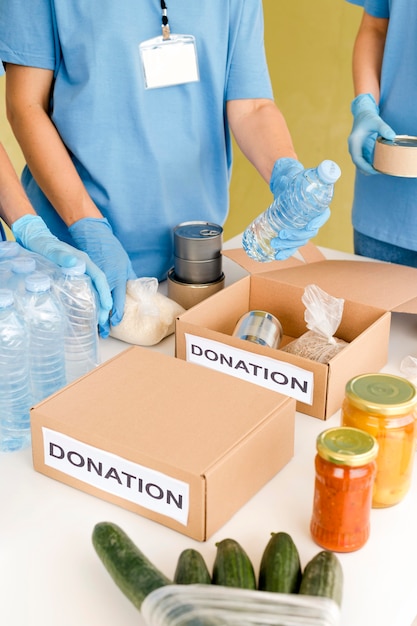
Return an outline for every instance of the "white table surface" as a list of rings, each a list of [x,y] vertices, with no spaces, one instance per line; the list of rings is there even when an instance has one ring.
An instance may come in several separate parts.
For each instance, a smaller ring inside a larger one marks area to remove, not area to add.
[[[33,470],[30,449],[0,456],[0,624],[5,626],[140,626],[144,624],[138,612],[115,585],[91,546],[91,533],[96,522],[108,520],[121,526],[153,562],[168,576],[173,576],[177,558],[184,548],[193,547],[201,551],[211,568],[215,553],[215,542],[227,537],[237,539],[249,554],[256,569],[271,532],[285,531],[291,534],[299,550],[303,567],[321,548],[312,541],[309,532],[314,476],[315,438],[323,429],[339,424],[340,413],[325,422],[302,414],[296,415],[295,457],[213,536],[202,544],[165,527],[37,473]],[[360,551],[339,555],[345,576],[341,626],[410,626],[417,613],[417,468],[411,490],[400,504],[388,509],[371,510],[371,537]],[[393,314],[389,358],[384,371],[399,374],[402,357],[417,353],[417,316]],[[129,346],[112,338],[101,341],[102,360],[106,360]],[[225,258],[224,267],[227,284],[246,274],[232,262]],[[171,336],[152,349],[174,355],[174,340]],[[346,254],[323,250],[328,258],[351,258]],[[235,246],[236,238],[227,247]]]

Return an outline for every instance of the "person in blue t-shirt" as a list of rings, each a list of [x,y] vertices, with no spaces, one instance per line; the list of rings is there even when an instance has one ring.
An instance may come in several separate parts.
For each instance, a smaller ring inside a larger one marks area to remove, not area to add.
[[[349,140],[349,148],[352,159],[357,167],[352,217],[354,232],[354,247],[357,254],[410,266],[417,267],[417,179],[391,176],[377,172],[373,167],[373,158],[376,139],[378,135],[392,141],[396,135],[417,135],[417,3],[413,0],[348,0],[364,9],[353,52],[353,74],[355,97],[352,103],[353,125]]]
[[[229,210],[229,185],[232,162],[231,135],[277,196],[285,179],[301,170],[286,122],[274,102],[264,49],[262,0],[177,0],[167,7],[164,0],[116,2],[73,0],[10,0],[0,3],[0,57],[5,62],[8,117],[27,161],[22,180],[30,201],[55,235],[87,253],[106,275],[113,297],[111,324],[116,325],[122,319],[127,279],[147,275],[163,281],[173,263],[172,229],[180,222],[198,220],[224,224]],[[285,232],[288,256],[314,236],[329,216],[328,211],[305,230]]]

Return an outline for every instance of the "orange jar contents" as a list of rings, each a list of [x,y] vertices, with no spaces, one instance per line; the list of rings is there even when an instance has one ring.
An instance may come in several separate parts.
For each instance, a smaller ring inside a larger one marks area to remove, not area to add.
[[[310,526],[311,535],[316,543],[325,549],[337,552],[350,552],[361,548],[366,542],[370,533],[370,517],[373,485],[376,472],[375,460],[379,446],[374,437],[359,429],[346,427],[330,428],[319,435],[316,442],[317,452],[315,463],[316,473],[312,516]]]
[[[407,380],[397,376],[385,374],[367,374],[353,378],[347,383],[345,397],[342,408],[341,421],[342,425],[359,428],[371,434],[377,439],[379,446],[377,460],[377,474],[375,479],[372,506],[376,508],[388,507],[399,503],[409,490],[414,460],[417,417],[417,393],[415,387]]]

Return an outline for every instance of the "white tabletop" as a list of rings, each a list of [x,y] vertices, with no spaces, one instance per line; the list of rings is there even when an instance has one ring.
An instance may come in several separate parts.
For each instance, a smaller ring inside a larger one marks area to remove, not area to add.
[[[115,585],[91,546],[91,533],[96,522],[107,520],[117,523],[125,530],[147,556],[167,575],[172,577],[178,556],[187,547],[198,548],[211,568],[215,553],[215,542],[227,537],[237,539],[249,554],[256,569],[271,532],[285,531],[291,534],[299,550],[303,566],[321,549],[312,541],[309,532],[314,476],[315,437],[324,429],[339,424],[340,417],[339,412],[326,422],[301,414],[296,415],[295,455],[288,465],[206,542],[200,543],[165,527],[37,473],[33,470],[30,450],[0,455],[0,623],[5,626],[140,626],[144,624],[138,612]],[[410,626],[417,613],[417,468],[411,490],[400,504],[388,509],[371,510],[371,537],[360,551],[339,555],[345,575],[342,626]],[[411,315],[393,314],[389,358],[384,371],[399,374],[402,357],[416,353],[417,318]],[[106,360],[129,346],[112,338],[101,342],[102,360]],[[225,258],[226,285],[246,273]],[[171,336],[152,349],[174,355],[174,340]],[[328,258],[346,258],[345,254],[324,250]]]

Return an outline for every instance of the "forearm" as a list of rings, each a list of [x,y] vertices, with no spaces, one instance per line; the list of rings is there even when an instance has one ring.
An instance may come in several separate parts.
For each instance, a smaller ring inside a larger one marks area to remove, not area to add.
[[[35,213],[23,189],[23,188],[2,144],[0,144],[0,215],[9,226],[23,215]]]
[[[387,19],[375,18],[364,12],[361,24],[355,41],[352,66],[353,74],[354,91],[356,96],[362,93],[371,93],[378,104],[380,97],[380,79],[388,21]]]
[[[253,164],[265,181],[269,184],[274,164],[279,158],[286,157],[297,158],[289,130],[283,115],[272,100],[236,100],[227,102],[227,112],[229,124],[232,132],[239,147],[248,160]]]
[[[6,101],[8,118],[16,138],[20,145],[29,168],[38,184],[57,212],[68,226],[84,217],[103,217],[89,196],[73,164],[68,152],[48,114],[49,88],[52,78],[50,73],[44,70],[8,65],[6,75]],[[33,86],[38,81],[40,85]]]

